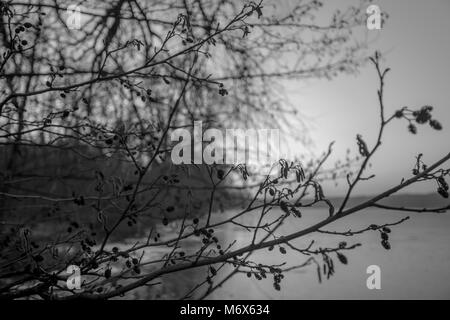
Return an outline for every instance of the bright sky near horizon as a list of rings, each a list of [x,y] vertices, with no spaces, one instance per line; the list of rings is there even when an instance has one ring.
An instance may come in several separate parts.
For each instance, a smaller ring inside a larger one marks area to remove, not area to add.
[[[374,159],[372,173],[376,174],[375,180],[361,183],[356,194],[370,194],[379,192],[400,182],[403,177],[410,177],[417,153],[424,153],[424,160],[430,164],[450,152],[450,0],[421,0],[380,0],[373,2],[389,13],[389,19],[381,31],[367,31],[371,40],[370,51],[378,50],[383,53],[386,65],[392,69],[386,79],[385,94],[385,102],[388,115],[403,106],[419,108],[424,105],[434,105],[433,115],[443,124],[443,131],[434,131],[427,125],[419,126],[418,134],[414,136],[407,131],[407,121],[397,121],[387,129],[382,147]],[[286,91],[290,99],[309,120],[311,137],[315,143],[314,150],[318,153],[326,149],[330,141],[335,140],[335,155],[343,157],[347,148],[356,149],[356,134],[362,134],[369,146],[375,142],[379,119],[377,94],[378,80],[373,66],[366,64],[357,75],[342,75],[331,80],[318,80],[291,82],[286,86]],[[405,191],[412,192],[433,192],[436,188],[433,183],[428,183]],[[339,189],[328,188],[330,196],[342,193],[345,183],[341,183]],[[347,1],[338,1],[343,7]]]

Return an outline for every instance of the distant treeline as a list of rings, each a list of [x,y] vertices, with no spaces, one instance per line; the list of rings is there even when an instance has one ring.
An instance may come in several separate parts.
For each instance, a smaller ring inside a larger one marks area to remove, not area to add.
[[[18,149],[11,145],[0,147],[0,191],[4,195],[0,195],[0,220],[3,226],[11,224],[45,224],[45,230],[56,225],[65,229],[81,223],[96,225],[97,214],[94,208],[100,202],[106,216],[111,222],[120,213],[117,208],[109,204],[109,200],[101,199],[118,197],[114,201],[117,206],[125,207],[127,200],[126,194],[131,194],[138,178],[137,170],[129,160],[119,156],[106,156],[93,147],[79,146],[27,146],[21,145]],[[147,227],[164,219],[169,220],[180,218],[187,212],[190,219],[206,214],[211,194],[211,183],[206,166],[201,165],[177,166],[171,164],[170,160],[165,163],[156,163],[144,178],[141,188],[154,188],[150,195],[157,197],[157,205],[140,214],[137,223]],[[230,190],[225,183],[214,193],[214,205],[212,210],[216,212],[239,206],[247,196],[247,192]],[[138,197],[137,203],[144,203],[147,199]],[[149,193],[145,192],[145,197],[149,198]]]

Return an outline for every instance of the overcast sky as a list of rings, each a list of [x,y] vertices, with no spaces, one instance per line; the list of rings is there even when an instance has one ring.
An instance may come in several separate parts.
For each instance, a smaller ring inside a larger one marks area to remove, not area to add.
[[[445,126],[443,131],[434,131],[428,125],[419,127],[419,133],[415,136],[408,134],[406,121],[396,121],[386,132],[383,145],[373,162],[373,171],[377,176],[375,181],[362,183],[357,192],[361,194],[374,193],[400,182],[401,178],[409,176],[417,153],[424,153],[426,162],[431,163],[450,151],[450,0],[385,0],[373,2],[389,13],[389,20],[381,31],[367,31],[367,36],[372,40],[370,48],[384,53],[385,63],[393,69],[387,77],[385,99],[387,111],[390,114],[403,106],[418,107],[429,104],[435,107],[434,115]],[[330,141],[336,140],[336,155],[343,155],[348,146],[356,150],[355,136],[360,132],[371,146],[375,140],[379,118],[376,92],[378,83],[374,69],[370,64],[361,69],[358,75],[343,75],[330,81],[322,80],[291,82],[286,88],[290,98],[304,114],[313,119],[311,135],[315,143],[314,149],[318,152],[326,148]],[[436,189],[433,183],[407,190],[411,192],[428,192]],[[328,193],[335,194],[336,190],[330,188]]]

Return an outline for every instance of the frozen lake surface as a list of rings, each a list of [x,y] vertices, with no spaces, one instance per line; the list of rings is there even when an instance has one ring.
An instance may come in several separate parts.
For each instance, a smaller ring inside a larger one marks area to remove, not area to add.
[[[345,231],[349,229],[355,230],[366,227],[371,224],[391,223],[409,215],[410,219],[397,226],[391,227],[390,241],[392,249],[388,251],[381,246],[379,231],[372,231],[353,237],[314,235],[292,242],[299,247],[305,247],[312,238],[319,244],[329,244],[335,246],[340,241],[345,240],[349,245],[358,242],[363,246],[344,252],[350,262],[346,266],[335,260],[336,273],[328,280],[318,282],[315,265],[286,273],[281,285],[282,291],[274,290],[271,279],[262,280],[248,279],[245,274],[237,274],[223,286],[222,290],[216,291],[211,298],[220,299],[450,299],[450,214],[425,214],[381,211],[376,209],[350,216],[324,229],[328,230]],[[290,265],[301,264],[306,258],[298,253],[289,249],[286,255],[278,254],[277,249],[269,253],[266,249],[253,253],[252,261],[266,263],[278,263],[286,261]],[[378,265],[381,269],[381,290],[369,290],[366,285],[367,274],[366,270],[369,265]],[[316,213],[312,210],[295,224],[287,224],[282,227],[284,232],[290,233],[313,221]],[[236,235],[236,230],[227,230],[227,237],[243,240],[248,237],[243,230]]]
[[[372,224],[394,223],[409,215],[410,219],[391,228],[390,238],[391,250],[383,249],[379,231],[371,231],[352,237],[318,234],[318,233],[290,242],[298,248],[305,248],[313,238],[315,242],[313,249],[326,246],[335,247],[343,240],[350,245],[361,242],[362,246],[344,253],[348,259],[348,265],[342,265],[333,253],[329,255],[334,258],[335,274],[329,279],[322,277],[322,283],[318,282],[316,265],[312,264],[304,268],[284,273],[285,277],[281,283],[281,291],[276,291],[273,287],[273,279],[271,275],[259,282],[254,278],[249,279],[244,272],[237,274],[207,298],[210,299],[450,299],[450,214],[428,214],[393,212],[371,209],[345,218],[322,229],[337,231],[357,230],[365,228]],[[147,289],[142,288],[126,295],[128,299],[178,299],[182,297],[206,277],[207,270],[203,267],[165,276],[161,279],[163,286]],[[301,264],[309,258],[284,246],[287,250],[287,254],[280,254],[277,248],[269,252],[266,248],[253,253],[250,260],[257,263],[278,264],[285,262],[287,267]],[[233,224],[215,232],[224,248],[236,239],[235,248],[248,244],[252,238],[252,234]],[[290,220],[279,229],[278,235],[291,233],[300,230],[317,222],[324,213],[323,209],[311,209],[303,213],[303,218]],[[381,270],[381,290],[369,290],[366,285],[366,281],[369,276],[366,272],[369,265],[378,265]],[[248,224],[255,224],[255,216],[250,216],[238,221]],[[233,270],[230,266],[221,270],[216,281]],[[184,244],[198,249],[200,238],[195,238],[193,242]],[[214,220],[219,221],[227,218],[228,213],[214,215]],[[164,254],[165,249],[160,247],[161,252],[151,250],[153,254]],[[199,297],[193,294],[192,298]]]

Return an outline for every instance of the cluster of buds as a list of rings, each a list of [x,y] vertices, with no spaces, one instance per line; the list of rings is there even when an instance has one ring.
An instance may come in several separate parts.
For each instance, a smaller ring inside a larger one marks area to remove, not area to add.
[[[449,186],[443,176],[441,176],[436,179],[436,180],[438,184],[438,192],[442,197],[447,198],[449,197]]]
[[[418,111],[414,111],[413,114],[417,123],[422,124],[424,124],[428,122],[433,129],[438,130],[442,130],[442,126],[438,120],[432,119],[431,114],[432,109],[433,111],[433,106],[424,106]]]
[[[389,250],[391,249],[391,246],[389,240],[389,233],[391,233],[391,229],[389,227],[385,226],[381,226],[381,227],[374,224],[373,224],[368,227],[373,230],[378,230],[380,233],[381,239],[381,243],[384,249]]]
[[[422,107],[422,108],[418,110],[412,111],[405,107],[397,111],[394,116],[397,118],[405,118],[409,121],[408,130],[413,134],[417,134],[417,126],[411,121],[414,120],[418,124],[422,125],[428,123],[433,129],[438,130],[442,130],[442,124],[437,120],[432,118],[431,113],[434,107],[427,105]]]
[[[219,85],[219,93],[221,96],[225,96],[228,95],[228,91],[225,89],[223,84],[221,82]]]
[[[359,153],[364,157],[368,157],[369,156],[369,152],[366,144],[362,137],[362,135],[358,134],[357,137],[357,144],[359,149]]]

